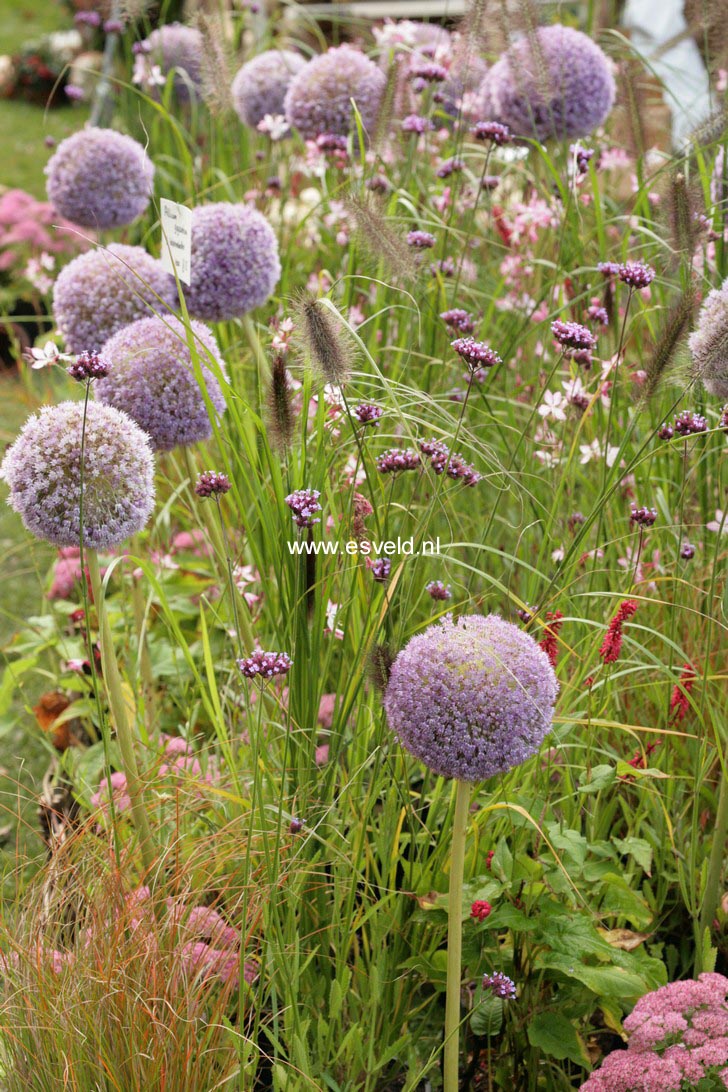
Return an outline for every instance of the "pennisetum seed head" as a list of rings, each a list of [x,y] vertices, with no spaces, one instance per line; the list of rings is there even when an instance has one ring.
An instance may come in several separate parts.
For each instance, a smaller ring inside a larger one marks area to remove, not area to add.
[[[297,329],[307,356],[325,382],[342,388],[350,378],[354,356],[353,347],[342,323],[338,321],[329,303],[309,293],[304,293],[299,298],[297,304],[298,318]]]

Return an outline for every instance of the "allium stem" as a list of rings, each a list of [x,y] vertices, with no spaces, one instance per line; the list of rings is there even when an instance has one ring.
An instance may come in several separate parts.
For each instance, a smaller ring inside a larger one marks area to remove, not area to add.
[[[459,1092],[459,1041],[462,946],[462,900],[465,852],[470,795],[470,784],[456,779],[455,812],[452,833],[451,865],[449,893],[446,1006],[444,1060],[444,1092]]]
[[[128,720],[128,712],[123,693],[120,674],[114,652],[112,635],[105,605],[97,551],[88,549],[86,555],[93,594],[99,621],[101,653],[104,683],[112,717],[115,727],[130,799],[132,819],[138,835],[146,882],[153,887],[156,853],[145,807],[135,754],[132,730]]]

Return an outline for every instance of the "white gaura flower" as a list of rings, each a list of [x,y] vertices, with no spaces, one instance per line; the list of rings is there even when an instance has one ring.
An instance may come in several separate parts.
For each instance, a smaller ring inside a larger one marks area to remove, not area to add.
[[[713,532],[721,534],[728,534],[728,512],[724,512],[723,510],[716,510],[715,515],[716,519],[706,524],[706,529]]]
[[[581,454],[580,459],[580,464],[585,465],[595,459],[598,460],[605,458],[605,454],[599,441],[595,439],[591,444],[583,444],[578,446]],[[618,446],[609,445],[606,452],[606,460],[607,466],[611,468],[614,464],[619,450]]]
[[[543,402],[538,408],[538,412],[544,419],[551,417],[555,420],[565,421],[567,401],[561,392],[554,392],[546,390],[543,396]]]

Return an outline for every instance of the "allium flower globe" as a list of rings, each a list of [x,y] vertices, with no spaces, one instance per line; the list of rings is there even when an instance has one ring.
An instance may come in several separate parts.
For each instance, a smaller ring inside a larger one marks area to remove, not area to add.
[[[38,537],[60,547],[78,546],[80,538],[81,466],[83,403],[78,401],[45,407],[27,421],[18,437],[6,453],[0,470],[10,490],[8,502],[20,515],[26,528]],[[83,524],[85,545],[91,549],[102,550],[114,548],[144,527],[151,513],[154,501],[153,456],[147,436],[127,415],[111,407],[90,402],[87,407],[83,485]]]
[[[276,116],[283,115],[285,94],[292,79],[306,64],[305,58],[292,50],[269,50],[255,57],[240,68],[234,78],[231,89],[233,106],[242,123],[253,128],[267,115]]]
[[[153,317],[139,320],[121,330],[104,345],[102,354],[109,367],[108,375],[94,384],[94,391],[98,400],[125,412],[146,431],[155,450],[168,451],[179,445],[186,445],[209,439],[212,429],[206,403],[196,377],[184,325],[178,319]],[[214,335],[204,324],[193,321],[191,327],[198,350],[202,374],[209,398],[218,414],[224,413],[225,403],[218,381],[205,363],[206,355],[211,353],[225,375],[225,370]]]
[[[107,247],[90,251],[76,258],[61,270],[54,287],[53,311],[67,348],[72,354],[100,348],[118,330],[142,317],[174,308],[177,302],[177,290],[174,278],[165,271],[159,261],[153,258],[141,247],[112,244]]]
[[[453,621],[449,616],[410,640],[394,661],[384,702],[389,723],[402,745],[437,774],[462,781],[477,782],[511,769],[536,752],[551,727],[558,683],[548,658],[532,637],[497,615],[472,615]]]
[[[180,101],[186,101],[201,91],[203,80],[204,41],[201,33],[197,28],[175,23],[171,23],[157,27],[136,49],[133,82],[139,85],[149,94],[158,97],[160,80],[164,80],[174,70],[174,93]]]
[[[386,77],[383,71],[360,51],[348,45],[342,45],[328,50],[305,65],[289,84],[285,99],[285,113],[288,121],[305,139],[314,139],[321,134],[347,135],[354,127],[351,99],[355,101],[365,131],[374,129],[386,83]]]
[[[245,205],[220,202],[195,208],[192,214],[191,267],[191,285],[185,288],[185,298],[189,312],[193,317],[209,321],[223,321],[242,316],[267,301],[279,280],[281,268],[276,237],[269,223],[261,213]]]
[[[146,210],[152,194],[154,168],[144,148],[135,140],[114,130],[90,127],[73,134],[61,142],[46,167],[48,197],[59,213],[74,224],[99,230],[104,230],[130,224]]]
[[[611,110],[615,99],[615,83],[607,56],[588,36],[572,28],[556,24],[537,29],[535,45],[526,35],[517,40],[490,69],[481,86],[481,112],[484,120],[496,120],[508,125],[515,135],[543,140],[585,137],[605,121]]]
[[[721,287],[710,292],[703,303],[694,332],[690,336],[688,342],[696,372],[709,394],[722,400],[728,399],[728,278]]]

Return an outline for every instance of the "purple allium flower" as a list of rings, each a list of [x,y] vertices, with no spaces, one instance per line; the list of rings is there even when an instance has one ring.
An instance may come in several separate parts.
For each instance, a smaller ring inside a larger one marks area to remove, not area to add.
[[[489,991],[496,997],[506,1000],[513,1000],[516,996],[516,987],[514,981],[502,972],[495,972],[483,977],[482,986],[484,992]]]
[[[180,101],[186,101],[200,93],[203,81],[203,58],[205,48],[202,33],[196,28],[175,22],[158,27],[141,43],[137,51],[133,80],[148,94],[159,98],[159,90],[153,69],[157,66],[165,78],[174,70],[174,93]]]
[[[557,320],[551,326],[553,337],[565,348],[573,350],[590,352],[596,344],[597,338],[584,326],[576,322]]]
[[[60,547],[78,546],[80,538],[81,448],[84,405],[79,401],[45,407],[27,421],[19,436],[5,454],[1,472],[10,489],[8,503],[21,517],[26,528],[38,537]],[[87,406],[84,449],[83,498],[84,541],[87,547],[102,550],[113,548],[145,526],[154,505],[154,459],[147,437],[127,415],[113,408],[90,402]]]
[[[429,118],[415,114],[410,114],[403,119],[401,123],[402,132],[421,134],[434,129],[434,124]]]
[[[374,404],[362,403],[352,409],[352,416],[363,425],[371,425],[378,427],[380,419],[385,411],[379,406]]]
[[[212,471],[204,471],[199,476],[195,488],[196,495],[202,498],[208,498],[212,496],[218,496],[226,494],[231,488],[231,483],[227,476],[223,473]]]
[[[649,527],[653,526],[657,518],[657,511],[655,508],[649,509],[644,506],[638,507],[632,504],[630,521],[641,527]]]
[[[676,434],[684,437],[701,433],[707,431],[708,427],[706,419],[700,414],[685,410],[675,416],[674,429]]]
[[[633,289],[639,290],[648,286],[653,280],[655,276],[655,271],[651,267],[640,261],[641,262],[628,262],[620,265],[618,273],[619,279]]]
[[[477,341],[471,337],[455,339],[450,345],[466,362],[470,368],[489,368],[502,363],[500,356],[485,343]]]
[[[519,765],[538,750],[551,725],[558,685],[553,667],[534,639],[493,613],[487,617],[472,615],[454,621],[448,617],[411,639],[394,661],[384,703],[391,727],[404,747],[439,775],[477,783]]]
[[[448,77],[448,69],[442,65],[433,62],[413,63],[408,71],[408,78],[414,82],[430,83],[447,81]]]
[[[680,557],[684,560],[691,560],[694,558],[696,550],[693,544],[686,542],[681,546]]]
[[[411,449],[402,449],[392,448],[379,455],[376,460],[376,466],[380,473],[398,474],[402,471],[419,469],[420,463],[420,456]]]
[[[619,263],[611,261],[599,262],[596,269],[604,276],[610,278],[617,276],[621,267]]]
[[[440,314],[440,318],[444,321],[446,325],[466,335],[472,334],[475,328],[475,319],[466,311],[460,308],[456,308],[445,311]]]
[[[266,218],[255,209],[244,205],[221,202],[194,208],[192,214],[191,269],[191,286],[183,288],[190,315],[208,321],[223,321],[242,316],[267,301],[279,280],[281,269],[276,236]]]
[[[488,141],[498,146],[504,146],[510,143],[513,139],[509,126],[493,121],[479,121],[470,129],[476,140]]]
[[[292,666],[292,661],[286,653],[276,652],[265,652],[261,650],[256,650],[246,658],[237,661],[237,666],[245,678],[253,678],[257,676],[267,679],[288,673]]]
[[[709,394],[722,400],[728,398],[728,278],[721,287],[710,292],[703,303],[699,314],[694,332],[690,335],[688,342],[696,372]]]
[[[520,37],[490,69],[481,86],[481,114],[506,123],[516,135],[531,137],[541,141],[551,138],[562,139],[585,137],[605,121],[611,110],[615,99],[615,85],[608,59],[600,48],[582,32],[558,24],[537,29],[535,46],[527,36]]]
[[[307,63],[290,83],[285,98],[285,114],[290,125],[298,130],[302,137],[313,139],[321,133],[331,133],[346,136],[353,128],[353,113],[351,103],[353,99],[361,116],[364,129],[370,132],[375,126],[386,83],[385,73],[360,51],[346,44],[331,49]]]
[[[371,561],[369,567],[373,578],[376,582],[385,583],[389,578],[391,571],[391,561],[386,558],[379,558],[374,561]]]
[[[239,69],[232,82],[231,91],[234,109],[243,124],[253,128],[267,115],[283,115],[285,94],[292,79],[306,64],[305,57],[291,50],[268,50],[251,59]]]
[[[462,171],[466,165],[460,157],[452,157],[442,162],[436,172],[437,177],[444,179],[450,177],[453,173]]]
[[[407,235],[407,243],[412,247],[418,249],[427,249],[436,246],[436,239],[434,235],[428,232],[420,230],[412,230]]]
[[[436,601],[446,601],[453,597],[449,586],[438,580],[430,582],[426,585],[426,590],[432,599]]]
[[[87,351],[80,354],[67,368],[68,374],[74,379],[80,382],[103,378],[108,374],[108,362],[96,352]]]
[[[111,244],[106,248],[97,248],[75,258],[61,270],[54,287],[53,312],[69,352],[79,353],[91,346],[100,346],[123,327],[154,312],[165,312],[176,307],[177,291],[174,279],[163,268],[160,262],[152,257],[141,247]]]
[[[73,134],[61,142],[45,168],[48,198],[60,214],[73,223],[86,227],[103,230],[130,224],[146,210],[152,194],[154,167],[143,147],[130,137],[110,129],[90,127]]]
[[[209,358],[214,359],[225,378],[225,368],[213,333],[201,323],[192,320],[190,333],[178,318],[151,317],[139,320],[121,330],[105,343],[102,353],[109,365],[108,376],[96,383],[94,389],[97,400],[124,411],[147,432],[156,451],[168,451],[179,445],[189,445],[209,438],[212,434],[212,426],[203,394],[195,374],[188,338],[194,343],[207,393],[216,413],[220,415],[225,412],[225,402],[218,380],[209,368]]]
[[[285,497],[285,502],[292,511],[294,521],[299,528],[310,528],[320,522],[320,518],[315,518],[315,514],[323,509],[319,502],[320,490],[300,489]]]

